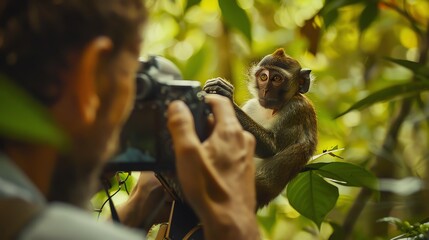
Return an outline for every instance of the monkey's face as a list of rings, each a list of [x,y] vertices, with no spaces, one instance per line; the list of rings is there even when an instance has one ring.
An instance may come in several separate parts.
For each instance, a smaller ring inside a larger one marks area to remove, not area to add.
[[[278,109],[291,97],[296,93],[298,89],[296,86],[298,84],[292,84],[293,82],[292,74],[282,69],[276,68],[266,68],[262,67],[255,75],[256,80],[256,84],[258,91],[258,98],[259,102],[264,108],[273,109]]]
[[[251,90],[253,95],[257,95],[260,105],[265,108],[277,110],[281,108],[285,104],[295,95],[301,93],[305,93],[309,90],[310,80],[310,74],[311,70],[307,69],[301,69],[299,62],[284,53],[284,49],[277,49],[275,52],[266,56],[255,66],[250,69],[250,78],[252,81]]]

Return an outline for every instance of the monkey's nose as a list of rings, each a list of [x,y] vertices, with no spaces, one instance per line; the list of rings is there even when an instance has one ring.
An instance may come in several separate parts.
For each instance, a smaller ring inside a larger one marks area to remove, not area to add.
[[[265,97],[268,91],[268,88],[265,88],[264,91],[264,97]]]

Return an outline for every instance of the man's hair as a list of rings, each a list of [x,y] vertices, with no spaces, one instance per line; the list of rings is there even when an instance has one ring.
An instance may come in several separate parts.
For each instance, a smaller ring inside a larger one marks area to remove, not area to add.
[[[48,105],[54,103],[59,94],[51,89],[59,89],[61,84],[59,77],[59,71],[67,68],[69,63],[66,59],[73,53],[77,53],[81,50],[92,40],[99,36],[109,37],[113,42],[113,54],[121,49],[134,48],[136,52],[141,37],[140,28],[145,20],[146,13],[141,0],[3,0],[0,4],[0,72],[7,75],[41,102]]]

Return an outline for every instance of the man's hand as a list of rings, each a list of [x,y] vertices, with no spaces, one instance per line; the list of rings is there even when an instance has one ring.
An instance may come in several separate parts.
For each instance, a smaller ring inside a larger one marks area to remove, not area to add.
[[[139,179],[136,186],[133,189],[127,202],[118,209],[119,218],[123,224],[132,227],[144,228],[147,232],[153,224],[164,222],[168,222],[169,213],[171,206],[171,200],[161,184],[155,176],[153,172],[141,172]],[[159,207],[159,209],[155,208]]]
[[[200,141],[195,132],[194,123],[191,113],[183,102],[177,101],[171,104],[168,111],[168,126],[172,136],[176,158],[176,166],[178,177],[188,202],[196,212],[203,224],[206,239],[259,239],[259,235],[255,212],[256,201],[255,196],[255,170],[253,159],[255,144],[254,136],[243,130],[235,115],[231,101],[224,97],[216,95],[211,95],[206,97],[207,102],[212,108],[214,119],[213,131],[208,139],[203,142]]]

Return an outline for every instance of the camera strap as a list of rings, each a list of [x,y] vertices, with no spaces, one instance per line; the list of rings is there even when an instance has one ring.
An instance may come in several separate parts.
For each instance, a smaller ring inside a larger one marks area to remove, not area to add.
[[[119,215],[118,214],[112,199],[112,197],[109,192],[109,188],[108,184],[102,184],[104,185],[104,189],[106,194],[108,198],[107,200],[108,200],[109,205],[111,213],[111,217],[114,222],[120,223]]]
[[[42,211],[42,207],[36,205],[23,200],[18,198],[7,198],[5,199],[0,199],[0,239],[16,239],[25,227],[29,225]]]
[[[169,223],[168,223],[166,231],[161,232],[163,238],[160,238],[158,234],[157,239],[166,239],[177,240],[181,239],[186,240],[192,239],[193,240],[204,240],[204,233],[202,227],[199,220],[192,209],[190,208],[188,204],[175,200],[177,201],[173,201],[172,207],[171,209]]]

